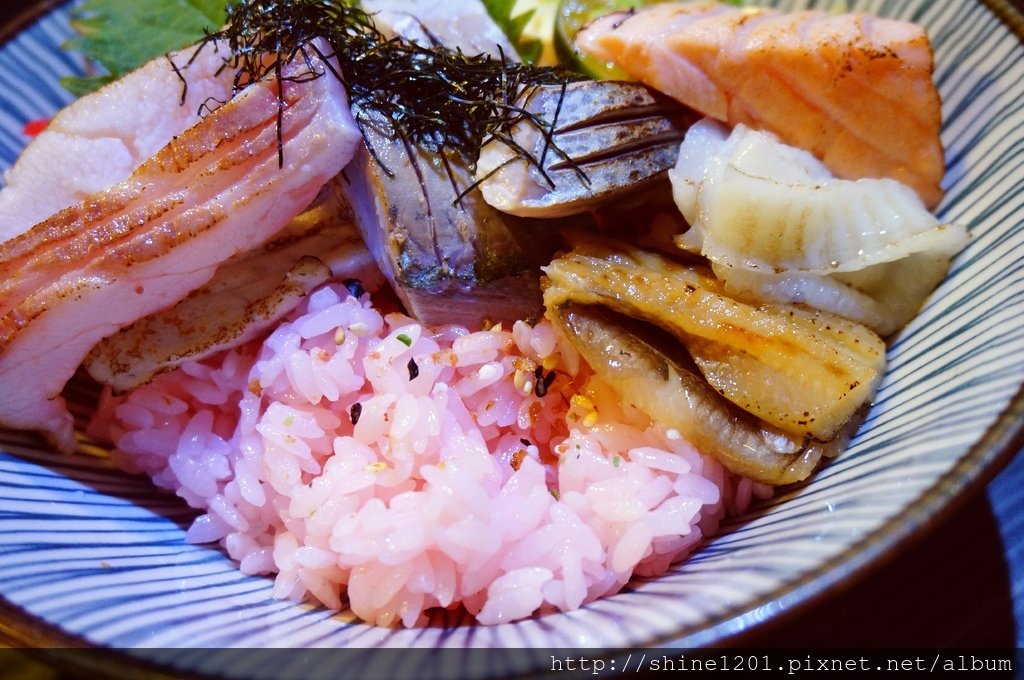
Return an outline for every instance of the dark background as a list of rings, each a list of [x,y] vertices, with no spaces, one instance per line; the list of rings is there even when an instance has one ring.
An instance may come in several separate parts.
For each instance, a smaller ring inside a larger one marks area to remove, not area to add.
[[[1024,512],[1024,456],[1020,455],[990,485],[972,494],[951,517],[925,535],[903,546],[866,576],[845,584],[823,600],[790,613],[735,640],[738,645],[810,648],[821,647],[1024,647]],[[55,2],[32,2],[25,0],[0,0],[0,25],[4,25],[37,6],[60,4]],[[1012,0],[1013,4],[1024,12],[1024,0]],[[0,670],[0,679],[11,676]]]

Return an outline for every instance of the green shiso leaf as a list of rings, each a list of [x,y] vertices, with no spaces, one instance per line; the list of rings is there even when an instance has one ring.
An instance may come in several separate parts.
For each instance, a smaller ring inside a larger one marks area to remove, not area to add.
[[[502,31],[506,34],[522,61],[529,63],[536,63],[541,55],[543,47],[539,40],[524,40],[522,36],[525,27],[534,15],[534,8],[513,17],[512,13],[517,0],[482,0],[483,4],[491,17]]]
[[[214,32],[223,25],[226,17],[226,0],[88,0],[72,11],[71,24],[78,35],[65,43],[64,49],[80,52],[105,71],[108,75],[78,78],[65,78],[61,84],[75,95],[86,94],[159,56],[182,48],[204,37],[204,28]]]
[[[85,77],[66,76],[61,78],[60,82],[63,87],[74,96],[79,97],[86,95],[115,80],[115,76],[109,75]]]

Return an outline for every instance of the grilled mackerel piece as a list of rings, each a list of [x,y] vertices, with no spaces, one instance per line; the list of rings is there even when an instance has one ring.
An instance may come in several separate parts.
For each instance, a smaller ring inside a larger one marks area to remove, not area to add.
[[[539,228],[515,224],[515,219],[489,207],[477,189],[459,199],[459,194],[475,182],[468,159],[434,154],[404,144],[384,120],[368,111],[353,107],[353,112],[363,123],[364,145],[343,172],[343,189],[362,235],[381,270],[411,314],[426,324],[458,323],[475,327],[484,322],[536,318],[542,313],[538,266],[549,261],[552,247],[543,244],[544,239],[532,240]],[[375,27],[389,37],[397,36],[429,46],[439,44],[471,54],[486,53],[496,58],[514,58],[515,51],[478,0],[453,0],[442,4],[411,0],[364,0],[363,8],[374,13]]]
[[[465,160],[450,154],[435,154],[403,144],[378,117],[378,124],[364,125],[365,144],[344,170],[342,187],[367,246],[408,311],[425,324],[457,323],[477,327],[486,321],[509,321],[539,317],[542,311],[538,267],[547,262],[554,247],[546,244],[535,225],[522,225],[487,204],[477,189],[459,199],[459,193],[474,182]],[[367,119],[374,114],[364,111],[353,111]]]
[[[557,122],[554,135],[546,135],[536,124],[522,122],[513,129],[514,142],[538,162],[533,164],[517,156],[510,145],[496,141],[483,148],[475,178],[466,159],[433,153],[404,144],[384,120],[370,111],[353,110],[363,122],[365,146],[345,169],[343,190],[354,210],[357,224],[378,264],[410,312],[423,323],[478,323],[538,317],[542,309],[537,267],[547,263],[558,244],[554,225],[522,217],[553,218],[576,214],[632,193],[641,201],[676,162],[679,145],[691,120],[685,109],[659,97],[647,87],[633,83],[603,81],[539,87],[527,97],[528,109],[541,119]],[[482,184],[460,197],[460,193],[484,176]]]
[[[639,83],[610,81],[581,81],[566,85],[538,87],[529,96],[524,109],[554,129],[550,134],[527,118],[510,131],[514,146],[526,151],[523,155],[501,140],[493,140],[482,148],[476,175],[486,202],[504,212],[525,217],[558,217],[582,212],[630,194],[642,201],[644,190],[665,181],[666,172],[674,166],[683,137],[690,124],[696,120],[695,114]]]
[[[478,188],[459,196],[476,182],[470,159],[432,153],[404,144],[382,117],[354,107],[353,112],[362,125],[366,144],[344,171],[344,190],[364,238],[381,269],[411,314],[426,324],[455,323],[477,326],[485,322],[537,318],[542,311],[538,267],[547,263],[556,248],[555,225],[517,218],[490,205]],[[538,217],[554,217],[579,211],[647,183],[674,166],[684,127],[677,122],[681,107],[656,98],[645,86],[628,83],[578,83],[563,91],[561,86],[531,91],[528,104],[547,120],[559,120],[558,143],[568,154],[545,153],[544,139],[531,138],[537,127],[522,125],[514,134],[523,136],[522,145],[549,166],[544,174],[558,178],[557,189],[540,200],[544,207],[520,213]],[[431,5],[404,0],[373,0],[365,4],[380,31],[429,45],[442,44],[471,53],[486,52],[498,58],[515,55],[478,2],[456,1],[437,11],[426,11]]]

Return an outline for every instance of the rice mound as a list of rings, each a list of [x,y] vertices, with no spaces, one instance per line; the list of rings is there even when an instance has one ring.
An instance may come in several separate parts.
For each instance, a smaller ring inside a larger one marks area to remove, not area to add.
[[[381,315],[365,295],[357,300],[342,286],[321,287],[268,338],[171,371],[126,396],[104,395],[89,432],[114,442],[113,459],[129,472],[144,473],[203,512],[187,532],[190,543],[219,542],[246,574],[276,574],[273,595],[297,601],[311,599],[379,625],[424,624],[429,608],[463,606],[483,624],[497,624],[552,610],[570,610],[621,589],[633,575],[657,575],[685,556],[701,538],[714,532],[724,514],[742,511],[754,496],[768,496],[770,489],[732,475],[678,436],[626,405],[559,340],[548,322],[475,332],[454,326],[427,329],[402,314]]]

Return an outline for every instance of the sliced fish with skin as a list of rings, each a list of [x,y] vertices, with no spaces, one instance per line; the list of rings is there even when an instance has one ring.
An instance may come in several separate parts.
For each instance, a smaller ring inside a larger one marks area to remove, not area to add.
[[[681,349],[652,340],[602,307],[570,304],[549,308],[548,314],[557,328],[599,376],[608,382],[624,402],[632,404],[665,427],[675,428],[700,451],[718,460],[731,471],[759,482],[776,485],[798,482],[808,477],[823,457],[833,457],[844,448],[860,420],[855,420],[837,437],[826,443],[794,435],[768,425],[731,404],[711,387]]]
[[[537,227],[519,223],[487,204],[477,189],[459,198],[459,193],[474,182],[465,160],[452,154],[437,154],[404,145],[388,129],[384,120],[378,125],[363,125],[365,145],[373,147],[373,155],[363,146],[343,172],[343,187],[367,246],[406,308],[418,320],[429,325],[456,323],[478,328],[482,323],[537,318],[542,312],[538,269],[555,246],[547,243]]]
[[[576,237],[573,250],[543,269],[550,282],[543,295],[547,309],[569,302],[604,306],[621,314],[657,325],[673,335],[685,346],[709,384],[732,403],[773,426],[797,436],[809,436],[825,442],[835,437],[874,393],[885,367],[885,347],[880,338],[868,329],[835,315],[803,310],[794,306],[747,304],[726,295],[722,283],[701,267],[682,265],[664,257],[629,246]]]
[[[222,69],[228,47],[211,41],[196,55],[194,47],[150,62],[95,92],[77,100],[58,113],[43,131],[30,142],[4,177],[5,186],[0,192],[0,241],[12,238],[60,210],[84,200],[87,196],[124,180],[140,165],[176,136],[199,121],[201,106],[209,100],[227,101],[232,90],[232,69]],[[187,78],[188,86],[183,95],[183,83],[175,69]]]
[[[741,123],[778,134],[786,143],[808,150],[824,162],[836,176],[846,179],[889,177],[913,188],[929,208],[937,205],[943,196],[944,156],[940,138],[941,101],[932,79],[934,64],[930,42],[924,29],[914,24],[859,13],[831,14],[820,10],[786,13],[764,8],[737,8],[715,2],[658,4],[629,14],[613,14],[594,21],[578,34],[576,44],[584,53],[617,63],[632,76],[712,118],[734,125]]]
[[[176,304],[146,317],[98,343],[83,363],[93,378],[120,393],[142,385],[158,373],[175,368],[183,362],[200,360],[216,352],[249,341],[274,326],[303,300],[313,289],[329,280],[358,279],[369,292],[383,284],[383,279],[353,223],[350,208],[340,195],[338,178],[333,180],[322,189],[315,202],[259,248],[238,255],[219,267],[211,280]]]
[[[525,118],[510,130],[512,140],[538,162],[530,162],[505,142],[496,139],[483,146],[477,165],[476,177],[486,202],[504,212],[525,217],[559,217],[579,213],[614,200],[644,200],[643,189],[662,189],[666,171],[674,166],[687,124],[696,117],[670,100],[637,83],[609,81],[581,81],[562,86],[542,86],[529,93],[523,108],[552,127],[551,133]]]
[[[478,0],[447,0],[442,3],[435,0],[362,0],[361,7],[366,11],[373,14],[376,28],[389,37],[401,36],[421,44],[436,43],[453,46],[457,45],[465,54],[489,54],[495,57],[517,58],[517,53],[505,34],[493,21],[483,3]]]
[[[487,321],[510,321],[540,317],[542,310],[538,268],[556,247],[544,241],[541,229],[522,224],[488,205],[477,188],[460,197],[461,193],[475,182],[467,160],[455,154],[433,153],[404,144],[386,120],[375,113],[357,108],[354,112],[363,125],[364,144],[345,170],[343,187],[362,235],[381,269],[410,314],[428,325],[455,323],[476,327]],[[514,58],[514,53],[489,43],[497,30],[480,3],[462,1],[442,12],[427,12],[420,21],[410,20],[426,2],[373,2],[363,6],[369,11],[382,10],[374,16],[375,26],[387,36],[401,36],[433,45],[438,40],[446,46]],[[465,34],[452,28],[461,25],[463,11],[475,29]]]
[[[259,81],[165,146],[124,181],[62,211],[0,247],[0,425],[41,432],[57,447],[68,452],[76,445],[71,420],[59,392],[94,345],[126,325],[174,303],[209,280],[222,262],[267,240],[313,201],[322,186],[338,173],[354,151],[359,138],[341,82],[328,75],[305,82],[282,81],[283,118],[278,129],[279,91],[276,80]],[[285,66],[285,76],[306,72],[306,64],[294,63]],[[279,167],[279,133],[283,142],[283,167]],[[325,64],[310,56],[312,66],[323,72]]]

